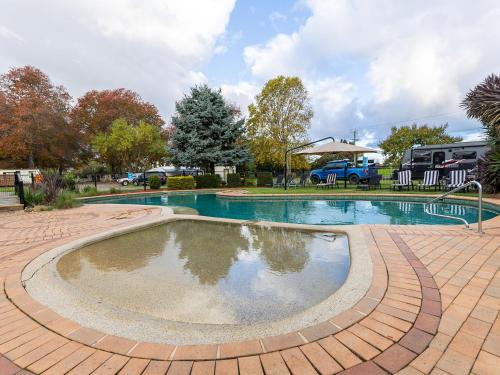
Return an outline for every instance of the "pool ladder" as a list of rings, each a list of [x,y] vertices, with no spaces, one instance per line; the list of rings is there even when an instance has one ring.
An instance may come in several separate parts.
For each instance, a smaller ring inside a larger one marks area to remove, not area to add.
[[[430,215],[435,216],[457,220],[463,222],[467,230],[470,228],[469,223],[464,219],[459,217],[440,214],[434,213],[429,210],[429,205],[439,200],[443,200],[447,196],[464,189],[470,186],[475,185],[478,190],[478,210],[477,233],[483,233],[482,230],[482,185],[477,181],[470,181],[470,182],[446,192],[441,195],[437,197],[432,199],[424,204],[424,211]]]

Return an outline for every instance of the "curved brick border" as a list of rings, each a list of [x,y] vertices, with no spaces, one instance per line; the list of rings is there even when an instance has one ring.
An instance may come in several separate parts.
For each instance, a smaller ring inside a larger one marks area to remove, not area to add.
[[[16,307],[42,326],[70,340],[98,349],[118,354],[147,359],[160,360],[213,360],[261,354],[289,348],[308,343],[338,332],[371,312],[383,296],[387,283],[385,269],[378,250],[372,247],[370,253],[374,267],[382,273],[375,272],[369,291],[352,308],[336,316],[329,320],[296,332],[254,340],[239,342],[232,342],[221,344],[193,345],[171,345],[139,342],[121,337],[109,335],[93,329],[80,326],[79,324],[61,316],[54,311],[36,301],[26,292],[21,282],[20,272],[31,259],[31,258],[20,264],[5,278],[5,293]]]
[[[43,251],[48,246],[30,247],[26,253],[20,252],[8,258],[8,270],[5,282],[0,271],[1,286],[22,308],[43,324],[40,326],[16,308],[0,292],[0,353],[7,353],[8,360],[0,355],[0,374],[18,373],[21,366],[38,373],[50,367],[50,372],[83,371],[89,373],[98,368],[107,368],[111,374],[119,371],[150,374],[163,373],[197,373],[201,370],[234,373],[252,370],[269,373],[280,371],[301,374],[316,373],[353,372],[376,373],[395,372],[404,367],[425,350],[435,334],[441,314],[441,297],[431,274],[397,233],[411,234],[413,227],[363,226],[370,247],[374,269],[373,283],[365,297],[352,309],[316,326],[307,328],[297,333],[259,340],[260,348],[253,342],[184,347],[170,347],[169,353],[163,345],[140,343],[132,343],[110,336],[95,339],[99,333],[79,326],[69,320],[60,317],[43,306],[27,299],[18,280],[23,264]],[[80,335],[80,342],[90,342],[84,345],[60,336]],[[448,227],[447,235],[460,233]],[[494,300],[484,299],[491,307]],[[10,261],[17,256],[21,262]],[[143,358],[157,358],[153,362]]]

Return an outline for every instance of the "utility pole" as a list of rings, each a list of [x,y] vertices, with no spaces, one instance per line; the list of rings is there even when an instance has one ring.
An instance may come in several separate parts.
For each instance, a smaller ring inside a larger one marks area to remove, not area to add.
[[[353,143],[355,146],[357,139],[357,131],[355,128],[353,131]]]

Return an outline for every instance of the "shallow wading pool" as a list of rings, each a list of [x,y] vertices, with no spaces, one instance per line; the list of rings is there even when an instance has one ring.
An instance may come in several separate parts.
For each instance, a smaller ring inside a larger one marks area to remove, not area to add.
[[[212,340],[244,339],[261,335],[281,333],[330,316],[332,299],[349,275],[351,260],[347,234],[310,229],[297,229],[273,225],[181,219],[100,240],[50,256],[35,267],[28,267],[23,276],[28,293],[57,312],[82,324],[105,332],[135,339],[182,344],[204,342],[200,335],[206,335]]]
[[[197,213],[204,216],[245,220],[268,221],[303,224],[333,225],[356,224],[394,224],[398,225],[417,224],[456,225],[461,223],[455,220],[432,216],[424,212],[424,201],[411,201],[409,197],[375,197],[348,199],[313,197],[309,198],[297,197],[253,197],[237,198],[219,197],[215,194],[199,193],[171,193],[160,195],[134,196],[90,199],[88,203],[136,204],[147,205],[157,205],[184,208],[178,213]],[[437,203],[430,206],[432,212],[465,218],[469,223],[477,222],[478,210],[471,203],[464,201],[454,201],[458,203]],[[491,219],[498,214],[492,209],[483,209],[483,220]]]

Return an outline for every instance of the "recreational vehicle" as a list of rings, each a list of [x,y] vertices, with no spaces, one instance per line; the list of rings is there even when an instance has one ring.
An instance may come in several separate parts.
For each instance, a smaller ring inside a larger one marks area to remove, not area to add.
[[[405,151],[402,161],[402,169],[411,169],[415,178],[421,178],[425,170],[437,168],[443,170],[443,175],[447,175],[447,171],[451,169],[460,169],[471,170],[476,167],[478,159],[483,157],[488,149],[488,143],[485,141],[474,141],[472,142],[463,142],[446,144],[419,146]]]

